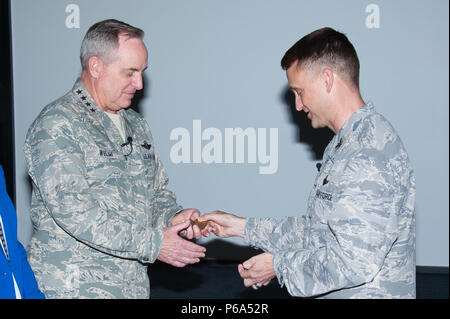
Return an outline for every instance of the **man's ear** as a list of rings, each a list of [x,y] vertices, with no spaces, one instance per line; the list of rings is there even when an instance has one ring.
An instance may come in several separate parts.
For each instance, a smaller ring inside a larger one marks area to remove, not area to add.
[[[103,62],[99,57],[95,56],[91,56],[88,61],[88,68],[90,75],[94,78],[98,78],[103,68]]]
[[[325,87],[327,93],[330,93],[333,87],[334,83],[334,75],[333,71],[329,68],[324,68],[322,71],[321,76],[323,80]]]

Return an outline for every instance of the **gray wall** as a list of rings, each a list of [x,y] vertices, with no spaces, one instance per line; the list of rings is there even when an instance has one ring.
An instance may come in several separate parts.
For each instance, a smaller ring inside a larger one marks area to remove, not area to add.
[[[186,207],[196,207],[204,212],[219,209],[245,216],[275,216],[280,217],[305,213],[306,200],[316,172],[314,150],[308,141],[315,132],[309,132],[304,124],[297,125],[290,108],[291,99],[286,98],[287,81],[279,63],[284,52],[302,36],[320,27],[329,26],[346,33],[358,52],[361,64],[361,89],[364,100],[372,100],[378,110],[390,120],[401,136],[413,162],[417,181],[417,265],[448,266],[449,164],[449,114],[448,74],[449,48],[448,31],[449,21],[447,0],[346,1],[254,0],[241,1],[195,0],[142,1],[100,0],[93,1],[33,0],[13,0],[11,4],[15,123],[16,199],[19,222],[19,238],[26,246],[32,233],[29,217],[30,190],[22,147],[28,127],[43,107],[69,90],[80,73],[79,48],[82,38],[91,24],[106,18],[115,18],[140,27],[146,32],[145,41],[149,49],[149,67],[145,75],[145,87],[137,107],[151,125],[157,149],[170,175],[170,189],[176,192],[179,203]],[[228,133],[237,128],[242,128],[252,141],[241,146],[226,144]],[[230,239],[227,243],[240,247],[244,243],[239,239]],[[212,147],[215,157],[208,156]],[[181,157],[178,147],[184,147]]]

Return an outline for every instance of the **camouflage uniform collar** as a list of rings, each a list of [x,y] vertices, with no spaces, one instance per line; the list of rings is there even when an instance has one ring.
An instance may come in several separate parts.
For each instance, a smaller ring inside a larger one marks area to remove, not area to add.
[[[345,142],[349,141],[353,135],[352,133],[357,129],[362,119],[366,117],[369,114],[374,112],[374,107],[373,103],[369,101],[361,107],[355,112],[352,115],[344,124],[329,144],[330,148],[335,151],[339,150]]]
[[[88,111],[94,113],[102,110],[97,106],[97,104],[92,97],[83,84],[80,78],[78,78],[74,85],[72,89],[72,91],[78,100],[85,106]]]
[[[104,112],[97,104],[83,84],[80,78],[78,78],[74,85],[72,89],[72,91],[74,94],[78,99],[86,108],[90,113],[93,113],[101,111]],[[121,109],[116,113],[121,115],[122,117],[126,117],[126,111],[125,109]]]
[[[118,129],[112,121],[106,114],[106,112],[99,108],[97,103],[94,100],[83,84],[79,77],[73,86],[72,93],[81,105],[82,105],[86,108],[82,111],[87,115],[84,119],[86,121],[96,123],[106,132],[106,134],[115,146],[120,145],[124,142],[122,138]],[[121,120],[124,125],[125,132],[126,136],[132,136],[129,126],[128,122],[126,118],[126,111],[123,109],[116,112],[121,116]]]
[[[374,111],[374,107],[372,102],[367,102],[355,112],[352,115],[344,124],[339,131],[337,135],[338,138],[344,137],[350,133],[349,131],[354,131],[358,124],[360,120],[368,115],[368,113],[372,113]]]

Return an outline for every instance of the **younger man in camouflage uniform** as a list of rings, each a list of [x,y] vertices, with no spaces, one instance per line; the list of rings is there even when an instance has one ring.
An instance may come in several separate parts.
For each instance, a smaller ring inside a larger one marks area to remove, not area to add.
[[[182,231],[189,238],[201,238],[199,227],[190,225],[189,218],[195,219],[200,215],[196,209],[183,210],[176,202],[174,194],[166,189],[168,178],[165,170],[156,153],[148,124],[140,115],[128,108],[136,90],[143,89],[142,73],[147,67],[147,50],[142,40],[143,31],[117,20],[106,20],[93,25],[87,32],[81,47],[82,76],[67,94],[44,108],[29,129],[24,147],[30,176],[33,182],[31,216],[34,228],[29,251],[29,261],[42,292],[49,298],[148,298],[150,290],[146,264],[159,260],[178,267],[197,262],[204,256],[205,248],[179,237],[178,232]]]
[[[250,245],[263,249],[265,252],[250,259],[239,265],[239,272],[246,286],[251,286],[255,289],[267,284],[276,276],[281,284],[286,286],[292,296],[319,296],[327,298],[415,298],[415,179],[407,153],[398,135],[386,119],[375,111],[372,103],[364,103],[359,93],[359,63],[355,50],[345,35],[327,27],[307,35],[288,50],[282,60],[282,67],[286,70],[289,84],[295,96],[296,110],[306,112],[314,128],[328,127],[336,134],[325,150],[322,163],[309,198],[306,216],[288,217],[281,221],[270,218],[243,218],[218,211],[203,215],[200,219],[210,219],[208,229],[220,237],[241,236]]]

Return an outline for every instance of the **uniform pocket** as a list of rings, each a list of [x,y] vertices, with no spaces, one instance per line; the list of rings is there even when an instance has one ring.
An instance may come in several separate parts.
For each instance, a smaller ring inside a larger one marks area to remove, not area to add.
[[[104,180],[110,177],[118,177],[122,175],[124,168],[124,160],[123,155],[115,150],[106,148],[96,147],[90,147],[85,153],[85,161],[86,165],[87,173],[89,177],[95,179]]]

